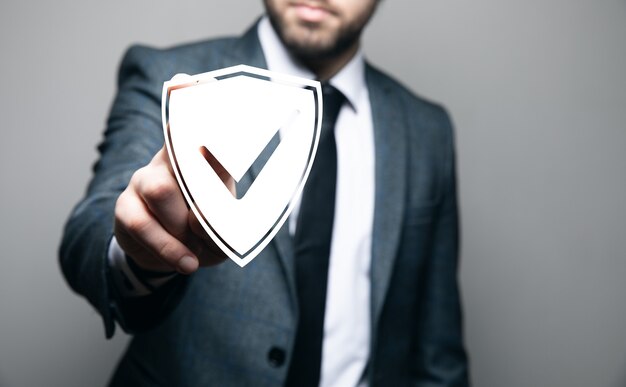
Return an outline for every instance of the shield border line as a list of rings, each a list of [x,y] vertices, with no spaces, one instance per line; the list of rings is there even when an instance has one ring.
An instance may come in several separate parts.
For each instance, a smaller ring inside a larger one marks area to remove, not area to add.
[[[242,64],[195,75],[186,75],[182,77],[175,77],[168,81],[164,82],[162,92],[162,122],[167,152],[177,180],[185,199],[205,231],[224,253],[233,261],[242,268],[252,261],[272,240],[284,224],[301,194],[308,177],[317,152],[321,130],[323,108],[321,86],[318,81],[292,76]],[[301,179],[290,200],[268,232],[250,250],[243,254],[239,254],[231,248],[211,226],[202,212],[196,205],[194,200],[181,173],[171,141],[168,111],[170,92],[176,89],[195,86],[230,78],[239,75],[245,75],[274,82],[296,87],[302,87],[313,91],[316,105],[316,121],[314,125],[314,136],[306,166]]]

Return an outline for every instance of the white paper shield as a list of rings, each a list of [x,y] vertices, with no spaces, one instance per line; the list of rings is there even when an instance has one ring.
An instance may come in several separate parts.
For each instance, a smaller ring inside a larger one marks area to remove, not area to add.
[[[306,182],[317,148],[321,127],[322,107],[320,82],[275,73],[244,65],[240,65],[194,76],[178,75],[163,85],[162,112],[165,141],[173,169],[186,200],[207,233],[232,260],[242,267],[249,263],[271,241],[288,217]],[[239,184],[244,176],[252,182],[245,191],[239,185],[236,197],[230,192],[204,156],[211,154]]]

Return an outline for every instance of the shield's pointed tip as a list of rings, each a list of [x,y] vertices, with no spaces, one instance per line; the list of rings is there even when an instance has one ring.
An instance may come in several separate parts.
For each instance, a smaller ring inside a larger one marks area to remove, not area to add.
[[[230,259],[233,261],[240,267],[243,268],[250,262],[251,262],[251,260],[243,259]]]

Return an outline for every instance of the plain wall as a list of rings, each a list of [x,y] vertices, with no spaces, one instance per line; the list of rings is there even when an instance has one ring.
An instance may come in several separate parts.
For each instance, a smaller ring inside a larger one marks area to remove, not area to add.
[[[626,94],[626,0],[463,1],[459,0],[385,0],[365,36],[365,51],[371,61],[395,75],[417,93],[446,104],[456,123],[463,239],[461,279],[465,310],[467,339],[474,385],[489,387],[616,387],[626,385]],[[3,0],[0,4],[0,109],[3,135],[0,141],[0,250],[0,386],[103,386],[128,339],[119,333],[112,341],[105,341],[100,318],[83,299],[71,293],[60,273],[56,255],[62,226],[72,206],[83,194],[115,88],[115,72],[124,49],[135,41],[160,46],[243,31],[261,11],[261,0],[231,1],[34,1]]]

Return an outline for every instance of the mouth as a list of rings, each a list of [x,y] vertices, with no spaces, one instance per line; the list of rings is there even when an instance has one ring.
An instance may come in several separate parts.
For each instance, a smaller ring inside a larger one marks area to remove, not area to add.
[[[291,5],[295,11],[297,17],[304,22],[309,23],[319,23],[323,21],[332,14],[331,11],[318,3],[306,2],[296,2]]]

